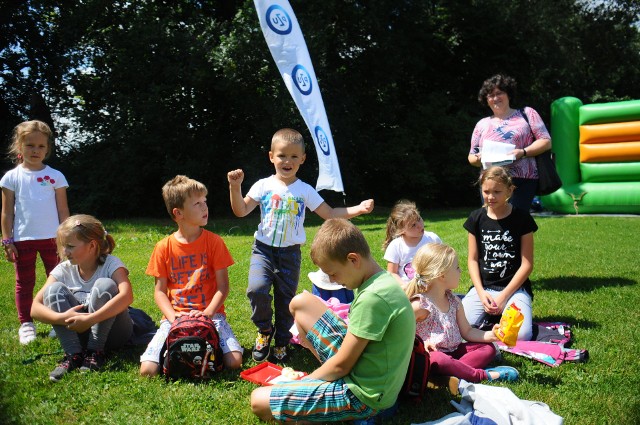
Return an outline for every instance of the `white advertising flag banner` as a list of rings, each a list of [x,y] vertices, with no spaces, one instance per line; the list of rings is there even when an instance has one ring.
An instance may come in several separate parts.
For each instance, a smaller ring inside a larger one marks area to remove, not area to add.
[[[341,175],[327,116],[313,67],[303,35],[289,2],[285,0],[254,0],[262,31],[275,62],[281,74],[287,88],[294,100],[312,136],[316,150],[319,166],[319,174],[316,186],[317,190],[329,189],[339,192],[344,191]]]

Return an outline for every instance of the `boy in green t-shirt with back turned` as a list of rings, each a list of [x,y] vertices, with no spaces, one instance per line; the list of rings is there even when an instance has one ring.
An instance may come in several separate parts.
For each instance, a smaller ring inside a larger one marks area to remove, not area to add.
[[[371,256],[369,247],[361,231],[349,221],[342,219],[329,219],[321,226],[311,246],[312,261],[335,282],[339,282],[347,288],[354,290],[355,296],[350,309],[348,326],[318,298],[309,293],[296,295],[290,305],[302,345],[310,349],[321,362],[321,366],[302,380],[262,387],[252,391],[251,402],[254,413],[265,421],[274,420],[340,421],[368,418],[394,405],[404,381],[412,350],[415,332],[415,317],[409,301],[392,275],[382,269]]]

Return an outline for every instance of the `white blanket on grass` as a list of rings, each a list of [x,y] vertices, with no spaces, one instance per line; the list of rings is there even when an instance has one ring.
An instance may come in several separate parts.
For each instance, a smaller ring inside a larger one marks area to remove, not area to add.
[[[460,403],[451,400],[452,405],[457,409],[459,413],[452,413],[438,420],[415,425],[469,425],[473,424],[492,425],[563,425],[563,418],[553,413],[545,403],[519,399],[512,391],[507,388],[478,384],[474,384],[461,380],[459,386],[462,399]]]

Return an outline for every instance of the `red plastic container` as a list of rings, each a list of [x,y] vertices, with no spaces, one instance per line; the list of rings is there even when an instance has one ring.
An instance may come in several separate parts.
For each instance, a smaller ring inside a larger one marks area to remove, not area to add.
[[[280,376],[283,368],[281,366],[268,362],[264,362],[253,367],[249,369],[245,370],[240,373],[240,377],[248,381],[261,385],[272,385],[270,382],[271,380]]]
[[[268,362],[264,362],[241,372],[240,377],[246,380],[263,386],[268,385],[272,385],[278,381],[289,381],[292,379],[277,379],[281,377],[283,368],[281,366]],[[303,373],[303,377],[308,374]]]

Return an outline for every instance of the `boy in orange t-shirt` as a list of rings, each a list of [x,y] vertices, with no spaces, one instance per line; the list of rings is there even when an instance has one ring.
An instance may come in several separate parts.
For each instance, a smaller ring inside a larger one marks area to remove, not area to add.
[[[172,322],[181,315],[198,316],[205,315],[212,318],[220,337],[220,343],[223,353],[223,361],[226,368],[236,369],[241,367],[243,350],[226,319],[223,303],[229,293],[229,280],[227,268],[234,263],[232,258],[224,242],[220,236],[202,228],[208,222],[208,209],[206,201],[207,189],[201,182],[179,175],[165,184],[162,190],[163,196],[168,212],[178,225],[178,231],[156,243],[145,274],[155,277],[154,298],[163,315],[159,329],[140,359],[141,363],[140,374],[144,376],[156,376],[160,370],[160,352],[165,342]]]

